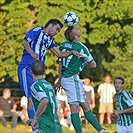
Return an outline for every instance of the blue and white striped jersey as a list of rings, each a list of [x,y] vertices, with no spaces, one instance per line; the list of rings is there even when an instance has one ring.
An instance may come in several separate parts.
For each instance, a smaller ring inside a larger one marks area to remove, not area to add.
[[[54,42],[53,38],[46,33],[44,31],[42,27],[37,27],[35,28],[34,28],[27,32],[25,37],[23,38],[26,39],[28,41],[32,50],[39,55],[39,60],[40,60],[44,62],[45,62],[45,58],[46,50],[57,46]],[[24,49],[21,63],[31,64],[34,59],[31,56],[28,52]]]

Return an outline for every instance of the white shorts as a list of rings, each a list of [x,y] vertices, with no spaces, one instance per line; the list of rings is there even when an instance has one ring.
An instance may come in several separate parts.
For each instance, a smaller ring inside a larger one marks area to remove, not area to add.
[[[120,133],[133,133],[133,124],[132,124],[129,126],[121,126],[117,124],[116,127],[117,132]]]
[[[85,102],[86,97],[85,96],[83,86],[83,84],[78,75],[74,75],[74,76],[67,78],[62,78],[61,81],[61,85],[64,90],[65,90],[67,97],[68,103],[71,104],[75,104],[75,103],[79,105],[80,102]]]

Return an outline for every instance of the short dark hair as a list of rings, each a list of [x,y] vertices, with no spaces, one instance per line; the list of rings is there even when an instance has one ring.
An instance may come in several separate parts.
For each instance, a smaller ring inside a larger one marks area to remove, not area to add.
[[[64,24],[60,23],[62,22],[57,19],[51,19],[45,24],[45,28],[48,27],[49,24],[55,25],[59,24],[62,29],[63,25]]]
[[[122,83],[123,85],[125,81],[123,80],[125,79],[119,76],[117,77],[115,77],[114,82],[115,84],[115,80],[118,79],[122,81]]]
[[[72,35],[72,31],[74,27],[68,27],[65,32],[64,34],[66,39],[70,41],[73,41],[74,40],[74,36]]]
[[[34,60],[36,61],[33,61],[31,65],[31,69],[33,73],[35,76],[42,75],[44,74],[45,70],[45,66],[43,62],[39,60]]]

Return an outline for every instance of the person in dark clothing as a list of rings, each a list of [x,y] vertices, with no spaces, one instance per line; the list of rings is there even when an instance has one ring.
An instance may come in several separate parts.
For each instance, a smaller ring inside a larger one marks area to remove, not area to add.
[[[11,116],[12,118],[12,128],[15,129],[16,129],[17,122],[18,118],[16,111],[17,105],[16,105],[14,100],[11,96],[11,90],[9,88],[5,88],[3,91],[3,96],[0,97],[0,117],[3,125],[7,127],[8,128],[11,126],[9,125],[8,125],[6,120],[5,117],[7,115]]]

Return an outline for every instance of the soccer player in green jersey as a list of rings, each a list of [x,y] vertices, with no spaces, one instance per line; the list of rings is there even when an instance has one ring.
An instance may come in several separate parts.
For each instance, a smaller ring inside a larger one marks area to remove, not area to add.
[[[118,116],[117,124],[116,127],[117,133],[133,133],[133,98],[130,93],[125,90],[123,90],[124,83],[124,79],[121,77],[116,77],[114,80],[114,84],[116,91],[116,93],[114,97],[115,101],[116,109],[111,115],[111,120],[113,120]]]
[[[60,124],[58,120],[58,116],[56,112],[56,100],[54,92],[54,90],[50,84],[50,83],[46,81],[43,77],[43,75],[45,71],[45,67],[43,62],[39,60],[36,60],[32,62],[31,67],[31,73],[33,77],[34,82],[30,88],[33,105],[36,112],[36,113],[33,120],[30,119],[27,123],[33,127],[34,133],[62,133],[62,129]]]
[[[71,117],[72,123],[75,129],[76,133],[82,133],[82,124],[81,126],[79,111],[80,113],[80,105],[84,111],[85,117],[99,133],[103,133],[104,131],[104,130],[99,123],[97,119],[92,112],[90,107],[89,103],[88,103],[84,93],[83,84],[80,78],[79,79],[79,74],[83,69],[86,64],[89,68],[94,68],[96,67],[96,63],[93,58],[88,49],[84,44],[79,41],[80,35],[81,37],[82,32],[79,28],[75,27],[68,27],[66,31],[65,32],[65,36],[67,40],[60,45],[60,50],[63,52],[74,50],[77,51],[85,57],[83,58],[77,58],[76,56],[72,56],[74,55],[65,58],[59,59],[59,70],[58,81],[55,86],[56,89],[59,89],[61,85],[62,87],[66,93],[71,112]]]

